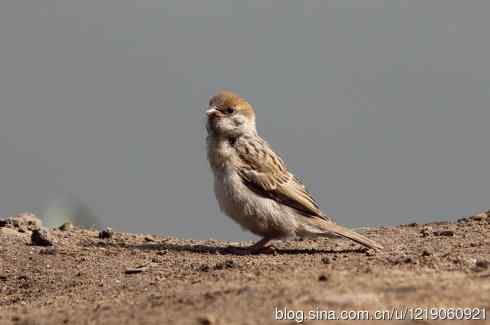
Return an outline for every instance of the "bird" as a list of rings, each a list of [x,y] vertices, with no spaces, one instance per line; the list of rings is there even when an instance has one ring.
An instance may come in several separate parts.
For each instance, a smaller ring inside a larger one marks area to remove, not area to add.
[[[234,251],[246,254],[255,254],[267,251],[270,247],[270,241],[281,240],[296,237],[306,238],[311,237],[344,237],[370,249],[380,250],[384,247],[375,241],[336,223],[332,218],[322,212],[319,206],[300,179],[290,172],[283,160],[257,132],[255,111],[251,104],[239,95],[229,90],[222,90],[210,98],[205,114],[207,135],[206,142],[208,161],[214,176],[214,191],[220,209],[243,228],[262,238],[253,245],[246,247],[228,247]]]

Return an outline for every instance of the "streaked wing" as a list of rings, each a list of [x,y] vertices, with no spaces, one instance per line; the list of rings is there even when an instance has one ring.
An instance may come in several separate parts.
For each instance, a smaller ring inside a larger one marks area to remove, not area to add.
[[[288,171],[284,163],[280,157],[274,153],[268,144],[261,138],[238,140],[235,145],[240,161],[237,163],[238,167],[238,173],[246,185],[257,194],[273,199],[294,209],[306,216],[316,216],[324,218],[317,204],[300,180]]]

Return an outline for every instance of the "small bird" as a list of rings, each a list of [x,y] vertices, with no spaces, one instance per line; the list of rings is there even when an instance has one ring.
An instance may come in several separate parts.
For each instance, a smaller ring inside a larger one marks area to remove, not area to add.
[[[324,237],[341,236],[373,249],[382,249],[381,245],[362,235],[337,224],[329,217],[322,213],[318,205],[299,179],[289,172],[284,162],[272,149],[267,142],[258,135],[256,128],[256,116],[253,107],[244,99],[231,91],[223,90],[210,99],[207,111],[207,152],[209,163],[214,175],[214,186],[215,194],[221,210],[248,231],[262,237],[256,244],[245,248],[236,247],[236,251],[247,253],[257,253],[267,250],[270,241],[292,237]]]

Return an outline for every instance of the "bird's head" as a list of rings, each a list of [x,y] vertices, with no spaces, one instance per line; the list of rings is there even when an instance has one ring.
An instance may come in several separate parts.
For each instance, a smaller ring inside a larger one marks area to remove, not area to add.
[[[251,105],[244,99],[231,91],[223,90],[211,98],[209,102],[209,107],[206,112],[207,118],[207,126],[208,132],[211,135],[228,138],[229,137],[238,137],[247,133],[256,133],[255,118],[255,112]]]

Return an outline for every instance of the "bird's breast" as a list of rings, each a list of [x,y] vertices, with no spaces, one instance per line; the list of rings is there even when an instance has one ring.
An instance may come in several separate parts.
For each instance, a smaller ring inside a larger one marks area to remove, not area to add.
[[[233,157],[236,155],[235,150],[228,141],[224,141],[215,139],[211,137],[206,141],[208,142],[207,147],[208,160],[214,172],[218,171],[222,171],[226,169],[231,167]]]
[[[234,218],[239,218],[243,215],[248,215],[250,212],[248,207],[251,203],[250,198],[250,194],[248,190],[241,180],[238,174],[228,168],[215,171],[215,193],[220,207],[224,213]]]

